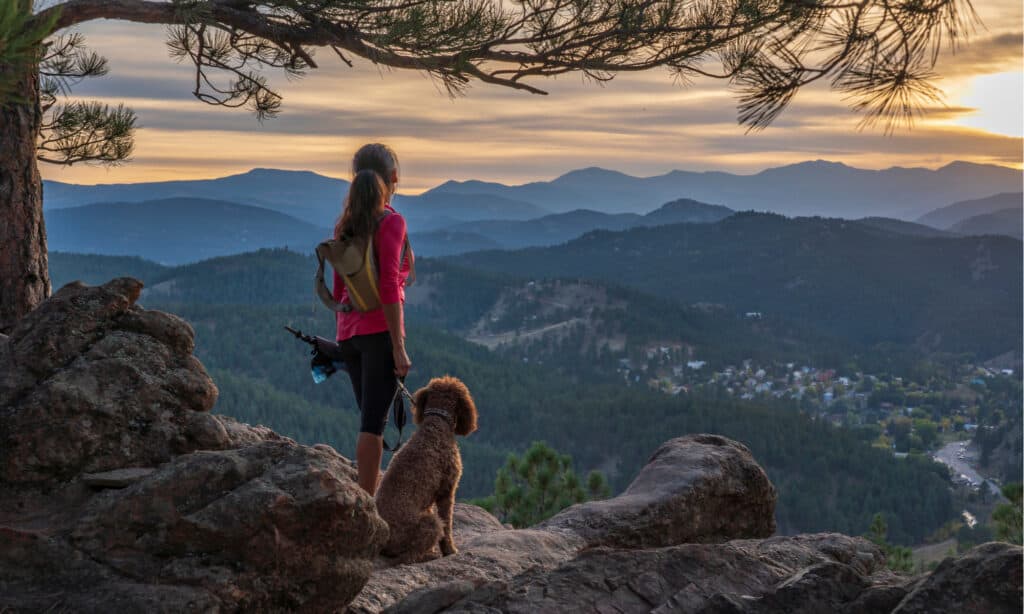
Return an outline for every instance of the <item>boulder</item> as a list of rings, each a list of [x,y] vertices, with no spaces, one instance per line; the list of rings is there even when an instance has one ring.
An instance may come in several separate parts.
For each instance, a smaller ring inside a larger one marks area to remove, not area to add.
[[[245,610],[270,607],[285,609],[306,608],[321,609],[350,601],[362,588],[371,573],[372,561],[387,538],[387,526],[377,514],[372,500],[356,485],[357,474],[350,464],[329,453],[285,441],[268,441],[234,450],[196,452],[178,457],[124,490],[108,491],[89,500],[71,531],[70,544],[78,551],[127,577],[144,578],[154,583],[202,587],[220,602]]]
[[[643,547],[659,547],[694,542],[717,542],[738,538],[767,537],[775,533],[774,510],[777,496],[775,488],[744,445],[717,435],[700,434],[676,438],[661,445],[625,492],[615,498],[574,505],[539,525],[541,529],[570,531],[583,538],[588,546]]]
[[[870,576],[884,568],[884,558],[876,546],[865,540],[831,533],[811,536],[779,537],[761,540],[738,540],[716,544],[691,544],[649,549],[589,548],[554,568],[536,567],[509,579],[482,584],[448,605],[459,585],[445,582],[429,592],[414,593],[388,612],[495,612],[520,613],[547,612],[618,612],[737,612],[760,611],[789,612],[833,612],[859,594],[871,582]],[[788,595],[774,610],[762,609],[755,604],[780,590]],[[827,586],[841,589],[834,592],[818,589],[810,577],[823,575],[841,580]],[[783,607],[802,603],[804,607],[788,610]]]
[[[354,465],[327,445],[303,446],[264,427],[255,427],[209,413],[218,393],[205,370],[193,355],[193,331],[181,318],[135,306],[142,283],[120,278],[97,288],[75,283],[61,289],[0,339],[0,529],[0,612],[41,611],[111,612],[256,611],[332,611],[342,609],[362,588],[387,537],[387,526],[377,514],[373,500],[358,487]]]
[[[34,484],[67,481],[84,472],[94,473],[129,467],[153,467],[177,455],[200,449],[223,449],[233,445],[221,421],[208,413],[217,399],[217,389],[201,364],[192,354],[194,333],[188,323],[170,314],[144,310],[134,304],[143,284],[123,277],[96,288],[74,283],[64,287],[17,323],[5,341],[0,391],[0,482]]]
[[[454,521],[459,554],[418,565],[379,569],[349,608],[354,612],[376,612],[390,607],[397,612],[434,611],[455,603],[479,588],[505,584],[528,569],[540,574],[570,562],[583,550],[601,547],[642,548],[671,546],[689,542],[718,542],[732,538],[768,537],[774,530],[775,489],[744,445],[715,435],[694,435],[673,439],[659,448],[624,494],[609,500],[575,505],[530,530],[508,530],[482,509],[458,505]]]
[[[993,542],[977,546],[958,558],[947,558],[893,609],[893,614],[940,614],[944,613],[967,614],[1019,614],[1024,608],[1022,601],[1023,552],[1021,547],[1005,543]]]

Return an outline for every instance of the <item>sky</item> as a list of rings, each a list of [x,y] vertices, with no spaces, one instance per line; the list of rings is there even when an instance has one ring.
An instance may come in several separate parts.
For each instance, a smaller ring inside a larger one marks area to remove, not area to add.
[[[644,177],[674,170],[722,170],[744,173],[806,160],[825,159],[863,168],[898,166],[938,167],[957,159],[1022,167],[1024,88],[1022,57],[1022,3],[1018,0],[988,0],[974,4],[984,23],[964,50],[941,55],[937,70],[945,104],[931,109],[912,126],[887,135],[881,127],[858,129],[859,119],[839,94],[817,86],[801,91],[780,118],[763,132],[750,133],[736,123],[736,100],[724,82],[708,79],[680,86],[665,70],[623,75],[604,85],[585,82],[575,75],[535,83],[551,92],[547,97],[474,82],[466,97],[450,98],[428,77],[418,72],[383,70],[365,61],[349,68],[323,51],[317,56],[321,67],[296,81],[268,73],[285,98],[281,116],[260,123],[249,111],[211,107],[191,97],[193,69],[169,58],[163,27],[111,21],[91,22],[80,28],[91,48],[109,58],[110,75],[79,84],[73,93],[81,98],[131,106],[138,114],[135,152],[129,162],[115,167],[40,165],[44,179],[87,184],[212,178],[264,167],[312,171],[345,179],[352,153],[364,142],[388,142],[399,154],[402,170],[399,190],[415,194],[450,179],[478,179],[512,184],[551,179],[573,169],[598,166]]]

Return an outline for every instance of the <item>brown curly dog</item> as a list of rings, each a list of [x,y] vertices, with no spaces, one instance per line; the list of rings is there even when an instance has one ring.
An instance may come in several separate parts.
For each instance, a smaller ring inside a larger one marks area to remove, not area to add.
[[[468,389],[458,378],[446,376],[432,379],[427,386],[417,391],[413,399],[413,421],[419,427],[409,440],[391,459],[376,495],[377,511],[390,527],[390,539],[382,553],[408,563],[438,558],[433,546],[438,545],[443,557],[457,552],[452,537],[452,518],[456,491],[462,472],[462,461],[454,436],[466,436],[477,429],[477,410]]]

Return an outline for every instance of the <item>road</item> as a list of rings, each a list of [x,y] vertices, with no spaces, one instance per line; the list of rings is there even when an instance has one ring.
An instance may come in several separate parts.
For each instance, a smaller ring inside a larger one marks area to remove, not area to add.
[[[999,485],[979,474],[970,464],[975,458],[976,450],[967,442],[953,442],[946,445],[933,454],[934,459],[950,467],[952,471],[954,481],[961,480],[967,480],[973,488],[978,489],[983,482],[987,482],[994,493],[1000,493]],[[967,443],[966,447],[961,447],[961,443]],[[963,458],[957,457],[963,452]]]

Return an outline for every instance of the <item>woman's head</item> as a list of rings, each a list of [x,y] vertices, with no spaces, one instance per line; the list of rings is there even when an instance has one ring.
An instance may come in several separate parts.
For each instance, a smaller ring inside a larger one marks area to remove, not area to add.
[[[363,170],[356,173],[351,184],[345,200],[344,208],[335,226],[334,233],[335,239],[345,234],[352,236],[368,236],[373,234],[376,228],[378,218],[383,214],[385,205],[389,197],[389,191],[380,175],[375,170]]]
[[[393,194],[398,182],[399,165],[397,156],[391,148],[381,143],[373,143],[362,146],[353,157],[353,176],[365,170],[372,170],[379,174],[386,184],[390,194]]]

